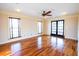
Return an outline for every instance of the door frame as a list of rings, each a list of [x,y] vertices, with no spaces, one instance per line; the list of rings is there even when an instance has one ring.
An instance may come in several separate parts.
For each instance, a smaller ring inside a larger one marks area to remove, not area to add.
[[[64,20],[53,20],[55,21],[51,21],[51,36],[63,37],[64,39]],[[58,35],[58,21],[63,21],[63,35]],[[56,34],[52,34],[52,22],[56,22]]]

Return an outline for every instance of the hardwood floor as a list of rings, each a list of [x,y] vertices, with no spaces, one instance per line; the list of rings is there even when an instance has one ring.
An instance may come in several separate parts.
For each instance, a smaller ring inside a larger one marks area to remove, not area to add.
[[[78,53],[77,48],[77,44],[78,42],[74,40],[64,39],[51,36],[38,36],[40,37],[35,37],[23,40],[22,40],[15,42],[9,43],[2,45],[0,45],[0,56],[77,56],[77,51]]]

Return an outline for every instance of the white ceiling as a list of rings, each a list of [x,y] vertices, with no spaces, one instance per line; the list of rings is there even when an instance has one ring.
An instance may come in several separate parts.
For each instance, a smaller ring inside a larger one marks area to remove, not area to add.
[[[22,13],[26,15],[33,16],[41,17],[41,15],[42,11],[47,10],[51,10],[52,11],[52,15],[55,16],[63,15],[62,14],[63,12],[67,12],[68,14],[77,13],[79,12],[79,4],[77,3],[0,3],[0,10],[8,11],[12,12],[16,12],[17,7],[18,8],[22,11],[19,13]]]

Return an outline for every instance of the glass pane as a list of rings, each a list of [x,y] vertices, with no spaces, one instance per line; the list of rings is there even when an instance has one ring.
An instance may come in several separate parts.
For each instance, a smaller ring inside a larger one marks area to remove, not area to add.
[[[56,34],[56,22],[52,22],[52,34]]]
[[[58,21],[58,35],[63,35],[63,21]]]
[[[38,33],[41,33],[42,31],[42,23],[40,22],[38,22]]]
[[[16,19],[12,19],[13,29],[13,37],[18,37],[18,20]]]

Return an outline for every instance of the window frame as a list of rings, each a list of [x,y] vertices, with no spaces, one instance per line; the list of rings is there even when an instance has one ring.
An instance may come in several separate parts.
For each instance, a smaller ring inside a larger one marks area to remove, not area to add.
[[[20,22],[21,19],[20,18],[10,17],[9,18],[9,32],[11,32],[11,28],[12,30],[12,34],[10,33],[10,39],[18,38],[21,37],[21,33]],[[12,19],[17,19],[18,21],[18,36],[17,37],[13,37],[13,26],[11,18]],[[12,25],[10,30],[10,19],[11,21],[11,25]]]

